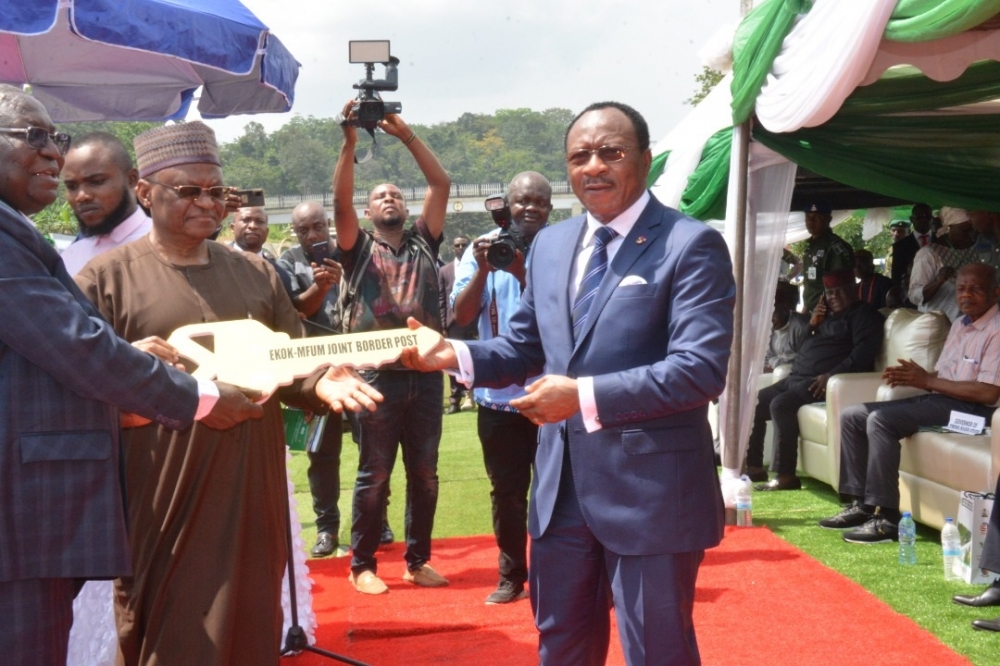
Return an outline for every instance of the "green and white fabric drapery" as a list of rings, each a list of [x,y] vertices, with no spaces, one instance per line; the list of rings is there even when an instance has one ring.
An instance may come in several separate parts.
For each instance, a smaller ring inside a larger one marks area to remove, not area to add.
[[[972,208],[1000,209],[1000,188],[986,184],[999,182],[1000,104],[1000,20],[981,25],[1000,13],[1000,0],[868,0],[859,3],[834,0],[765,0],[743,20],[733,41],[733,73],[718,86],[728,85],[732,117],[720,122],[718,112],[710,114],[715,125],[701,140],[701,157],[696,164],[674,163],[673,154],[678,147],[691,151],[697,137],[675,133],[656,146],[654,164],[663,163],[663,171],[651,173],[651,182],[671,193],[683,182],[677,197],[666,196],[667,202],[700,219],[719,219],[724,205],[729,156],[720,138],[755,112],[753,139],[815,172],[858,187],[904,198]],[[968,133],[967,139],[957,136],[956,126]]]
[[[739,442],[724,442],[726,448],[745,448],[769,325],[772,289],[787,225],[796,165],[857,188],[915,201],[1000,211],[1000,0],[765,0],[746,16],[734,35],[732,72],[676,130],[654,147],[654,168],[649,181],[660,200],[702,220],[724,220],[728,202],[736,201],[733,161],[739,123],[752,117],[742,364],[740,381],[742,406]],[[735,206],[728,206],[728,237],[731,239]],[[727,468],[724,478],[737,472]]]

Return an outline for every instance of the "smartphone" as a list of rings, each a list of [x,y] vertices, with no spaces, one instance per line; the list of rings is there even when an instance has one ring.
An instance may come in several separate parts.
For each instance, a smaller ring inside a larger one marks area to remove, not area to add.
[[[328,240],[311,245],[310,251],[313,261],[318,265],[323,265],[325,259],[331,258],[329,243]]]
[[[240,198],[240,207],[257,207],[265,205],[265,198],[263,189],[259,188],[255,189],[238,190],[236,191]]]

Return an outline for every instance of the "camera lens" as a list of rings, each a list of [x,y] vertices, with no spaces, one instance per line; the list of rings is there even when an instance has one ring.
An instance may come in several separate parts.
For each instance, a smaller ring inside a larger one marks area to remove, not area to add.
[[[487,259],[492,266],[500,269],[505,268],[511,264],[515,258],[515,247],[512,241],[507,238],[499,238],[490,245],[487,251]]]

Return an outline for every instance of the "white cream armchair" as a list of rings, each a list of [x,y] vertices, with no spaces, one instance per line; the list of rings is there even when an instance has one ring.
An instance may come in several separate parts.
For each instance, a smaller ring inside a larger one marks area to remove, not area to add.
[[[885,323],[882,350],[876,361],[876,372],[842,374],[831,377],[827,386],[827,401],[804,406],[797,412],[800,431],[798,468],[806,474],[829,484],[836,490],[839,486],[840,440],[840,425],[839,416],[847,406],[875,401],[882,386],[881,373],[887,364],[895,364],[899,358],[911,359],[926,369],[932,370],[939,356],[950,327],[948,319],[941,313],[922,313],[908,309],[898,309],[891,313]],[[897,399],[903,394],[891,396]]]

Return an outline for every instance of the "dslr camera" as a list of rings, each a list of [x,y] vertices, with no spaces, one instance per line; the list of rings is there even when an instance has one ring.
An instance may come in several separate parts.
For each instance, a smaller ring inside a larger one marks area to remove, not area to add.
[[[505,195],[498,194],[489,196],[485,201],[485,207],[490,213],[495,223],[502,231],[492,240],[486,254],[486,258],[493,267],[499,269],[505,269],[516,259],[516,251],[520,250],[522,254],[526,256],[529,246],[524,236],[517,227],[511,224],[512,220],[510,209]]]
[[[390,41],[363,40],[349,42],[349,57],[352,64],[359,63],[364,64],[366,69],[366,77],[352,86],[359,91],[358,96],[351,109],[352,115],[347,124],[373,131],[387,114],[400,114],[402,107],[400,102],[386,102],[381,99],[379,91],[395,91],[398,87],[398,78],[397,67],[400,59],[390,56]],[[385,79],[373,79],[374,67],[377,62],[385,66]]]

